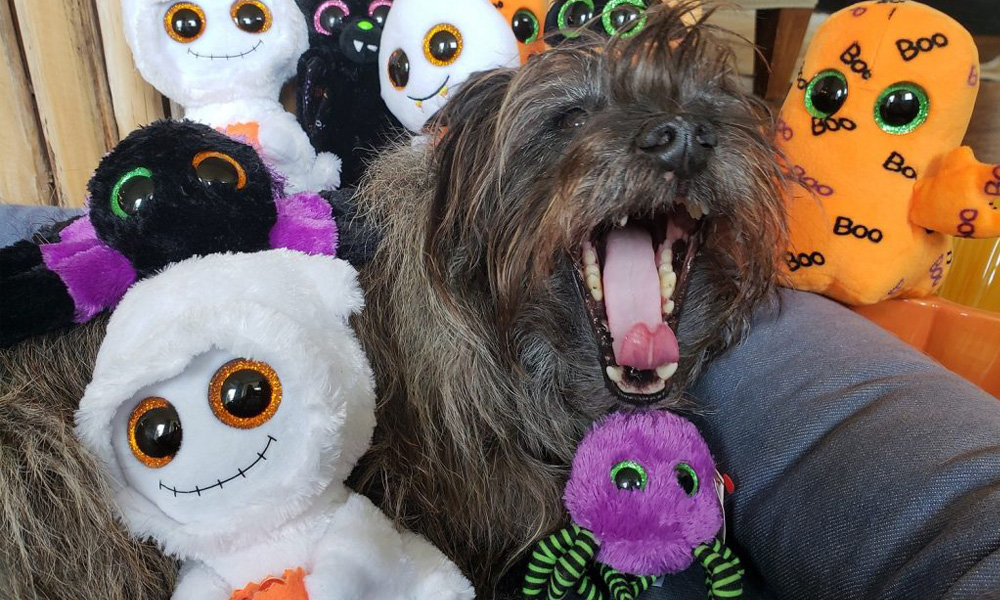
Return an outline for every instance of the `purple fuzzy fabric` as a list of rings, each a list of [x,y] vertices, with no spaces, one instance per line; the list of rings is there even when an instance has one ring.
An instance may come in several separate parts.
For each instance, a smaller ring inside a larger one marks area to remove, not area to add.
[[[565,494],[565,503],[574,522],[592,531],[600,545],[597,560],[617,570],[639,576],[660,575],[684,571],[694,560],[693,551],[699,544],[712,540],[722,527],[722,513],[713,483],[715,464],[707,446],[696,427],[685,419],[663,410],[630,414],[615,413],[602,420],[587,435],[578,448]],[[611,477],[612,467],[625,460],[635,461],[643,467],[648,477],[647,485],[643,490],[628,491],[619,489]],[[688,496],[678,482],[674,466],[684,461],[698,473],[699,489],[693,498]]]
[[[316,255],[335,255],[338,243],[338,230],[332,214],[332,206],[318,194],[306,192],[283,198],[276,199],[277,213],[277,221],[270,233],[271,248],[286,248]]]
[[[87,322],[99,313],[116,305],[138,276],[127,258],[99,240],[90,219],[85,216],[72,223],[61,232],[59,242],[41,245],[40,249],[46,267],[61,278],[75,304],[74,321],[78,323]]]

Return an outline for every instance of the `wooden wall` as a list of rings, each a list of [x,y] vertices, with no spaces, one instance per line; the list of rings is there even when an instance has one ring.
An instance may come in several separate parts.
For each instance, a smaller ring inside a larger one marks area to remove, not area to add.
[[[138,75],[122,32],[119,0],[0,0],[0,203],[80,206],[85,202],[87,182],[101,157],[134,128],[167,115],[163,98]]]

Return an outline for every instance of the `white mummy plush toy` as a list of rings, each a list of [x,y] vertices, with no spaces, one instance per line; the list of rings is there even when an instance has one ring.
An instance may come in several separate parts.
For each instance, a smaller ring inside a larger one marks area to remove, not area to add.
[[[419,133],[425,124],[446,102],[449,94],[464,82],[472,73],[502,66],[517,66],[520,59],[518,44],[509,24],[489,0],[395,0],[383,30],[379,59],[381,95],[391,112],[412,132]]]
[[[175,600],[226,600],[230,598],[455,600],[473,598],[473,589],[454,564],[422,537],[398,530],[368,499],[350,491],[343,482],[370,443],[375,422],[372,372],[347,320],[363,303],[355,272],[345,261],[283,250],[251,254],[215,255],[181,262],[134,286],[114,313],[76,420],[80,440],[105,464],[123,519],[137,538],[153,538],[168,553],[184,560]]]
[[[174,0],[122,0],[125,34],[136,64],[143,77],[162,93],[184,107],[186,118],[204,123],[255,144],[265,158],[287,181],[289,190],[293,192],[335,189],[340,182],[340,158],[328,152],[317,155],[294,115],[287,112],[278,101],[282,85],[295,74],[298,60],[308,47],[308,29],[304,18],[294,0],[199,0],[195,2],[178,2]]]

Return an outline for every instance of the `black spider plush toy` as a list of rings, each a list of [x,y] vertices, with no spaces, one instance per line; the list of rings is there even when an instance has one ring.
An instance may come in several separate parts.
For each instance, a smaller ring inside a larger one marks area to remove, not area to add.
[[[390,141],[394,130],[401,127],[381,99],[377,59],[383,25],[391,7],[391,0],[296,0],[308,23],[310,31],[310,48],[300,58],[298,66],[298,119],[317,151],[333,152],[342,158],[341,187],[354,186],[364,172],[365,160],[374,151]]]
[[[274,177],[253,148],[205,126],[187,121],[160,121],[132,133],[102,160],[89,184],[89,212],[55,231],[48,239],[27,240],[0,250],[0,347],[7,347],[26,337],[90,320],[100,312],[114,307],[134,281],[153,275],[167,265],[192,256],[224,252],[251,252],[274,248],[290,248],[313,254],[335,254],[339,236],[330,201],[310,192],[284,197],[282,182]]]

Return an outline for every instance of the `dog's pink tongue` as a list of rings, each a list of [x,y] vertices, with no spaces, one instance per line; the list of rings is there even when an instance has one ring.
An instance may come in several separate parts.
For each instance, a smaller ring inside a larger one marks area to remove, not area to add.
[[[679,346],[673,331],[662,321],[660,283],[651,234],[637,227],[611,231],[606,240],[603,280],[605,306],[617,364],[643,370],[651,370],[666,364],[677,362],[679,357]]]

